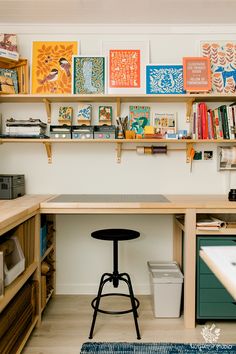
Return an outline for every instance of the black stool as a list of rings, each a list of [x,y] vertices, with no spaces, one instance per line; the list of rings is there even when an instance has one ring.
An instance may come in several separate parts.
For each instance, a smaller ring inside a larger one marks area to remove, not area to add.
[[[139,237],[140,233],[136,231],[132,230],[124,229],[105,229],[92,232],[91,236],[96,239],[102,240],[113,241],[113,273],[104,273],[101,278],[97,295],[98,296],[92,300],[91,305],[94,310],[93,318],[89,335],[89,339],[92,339],[97,315],[98,312],[108,314],[115,315],[120,314],[133,313],[134,321],[137,335],[137,339],[141,339],[138,325],[137,316],[138,318],[137,308],[139,307],[139,303],[138,299],[134,297],[134,295],[130,277],[128,273],[119,273],[118,268],[118,241],[131,240]],[[127,310],[119,311],[106,311],[99,308],[100,301],[102,297],[106,297],[108,296],[122,296],[129,297],[131,302],[131,309]],[[129,290],[129,294],[117,293],[110,293],[102,295],[102,291],[104,286],[108,281],[113,283],[114,288],[118,288],[119,284],[119,281],[124,281],[127,285]]]

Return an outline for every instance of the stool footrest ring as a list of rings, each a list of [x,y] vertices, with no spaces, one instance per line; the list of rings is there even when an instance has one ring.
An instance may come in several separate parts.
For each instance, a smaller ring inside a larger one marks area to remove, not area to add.
[[[115,311],[111,311],[99,309],[97,309],[98,312],[108,314],[114,315],[130,313],[134,311],[133,310],[132,308],[128,310]],[[100,296],[100,298],[104,297],[113,296],[122,296],[126,297],[131,298],[130,295],[121,293],[108,293]],[[134,297],[135,302],[135,306],[136,310],[137,310],[140,304],[138,299]],[[97,297],[92,300],[91,305],[93,308],[93,309],[97,308],[95,306],[96,300],[97,302]]]

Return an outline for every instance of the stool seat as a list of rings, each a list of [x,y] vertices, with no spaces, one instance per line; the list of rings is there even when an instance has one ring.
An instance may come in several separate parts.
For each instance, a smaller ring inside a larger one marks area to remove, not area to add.
[[[91,233],[91,236],[96,239],[102,240],[113,241],[122,241],[135,239],[139,237],[140,235],[140,233],[136,231],[128,229],[119,229],[115,228],[117,229],[105,229],[97,230]]]

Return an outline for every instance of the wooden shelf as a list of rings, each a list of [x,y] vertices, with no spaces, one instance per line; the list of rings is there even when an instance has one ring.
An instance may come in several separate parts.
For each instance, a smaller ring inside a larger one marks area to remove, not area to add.
[[[38,316],[36,316],[31,325],[27,331],[21,343],[16,352],[16,354],[20,354],[22,351],[31,333],[36,325],[38,320]]]
[[[45,306],[42,308],[41,309],[41,314],[43,312],[47,305],[49,301],[52,297],[54,293],[54,288],[53,291],[52,289],[47,297]]]
[[[236,139],[227,139],[222,140],[208,139],[178,139],[180,140],[174,139],[48,139],[14,138],[0,138],[0,145],[4,143],[42,143],[45,147],[48,159],[48,163],[52,163],[52,144],[56,143],[71,144],[99,143],[111,144],[116,144],[116,159],[117,163],[121,163],[121,158],[122,150],[126,150],[122,148],[123,144],[153,144],[185,144],[185,149],[181,149],[186,151],[186,162],[189,163],[191,158],[189,157],[190,151],[194,144],[202,144],[200,143],[209,144],[236,144]],[[176,150],[182,150],[178,149]]]
[[[37,264],[38,263],[34,262],[19,276],[8,286],[5,288],[5,292],[3,297],[1,298],[0,303],[0,313],[5,307],[12,299],[17,293],[20,289],[35,271],[37,268]]]
[[[136,103],[145,102],[181,102],[186,103],[186,120],[189,121],[193,103],[201,101],[212,102],[220,101],[225,102],[225,101],[232,102],[236,100],[236,94],[200,94],[154,94],[132,95],[128,94],[120,95],[111,95],[106,94],[102,95],[92,95],[64,94],[66,95],[58,94],[53,95],[49,94],[42,95],[40,94],[24,94],[0,95],[0,103],[44,103],[46,110],[49,124],[51,121],[51,103],[58,102],[62,103],[67,102],[108,102],[116,104],[116,114],[119,118],[121,111],[121,104],[123,103],[138,102]]]
[[[97,94],[92,95],[64,94],[66,95],[58,94],[53,95],[49,94],[42,95],[36,94],[20,94],[4,95],[0,95],[0,102],[4,102],[9,103],[13,102],[20,103],[35,103],[33,102],[43,103],[46,98],[50,102],[112,102],[116,103],[118,99],[121,103],[130,102],[186,102],[190,99],[196,101],[202,101],[202,100],[210,102],[211,101],[234,101],[236,98],[236,94],[203,94],[198,94],[145,94],[133,95],[129,94],[117,95],[112,94],[96,95]]]

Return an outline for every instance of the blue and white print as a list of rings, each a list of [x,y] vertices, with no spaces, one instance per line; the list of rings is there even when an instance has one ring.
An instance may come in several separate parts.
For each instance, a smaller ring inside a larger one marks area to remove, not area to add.
[[[183,65],[167,65],[163,66],[159,65],[146,65],[146,94],[181,94],[185,93],[183,86]]]

